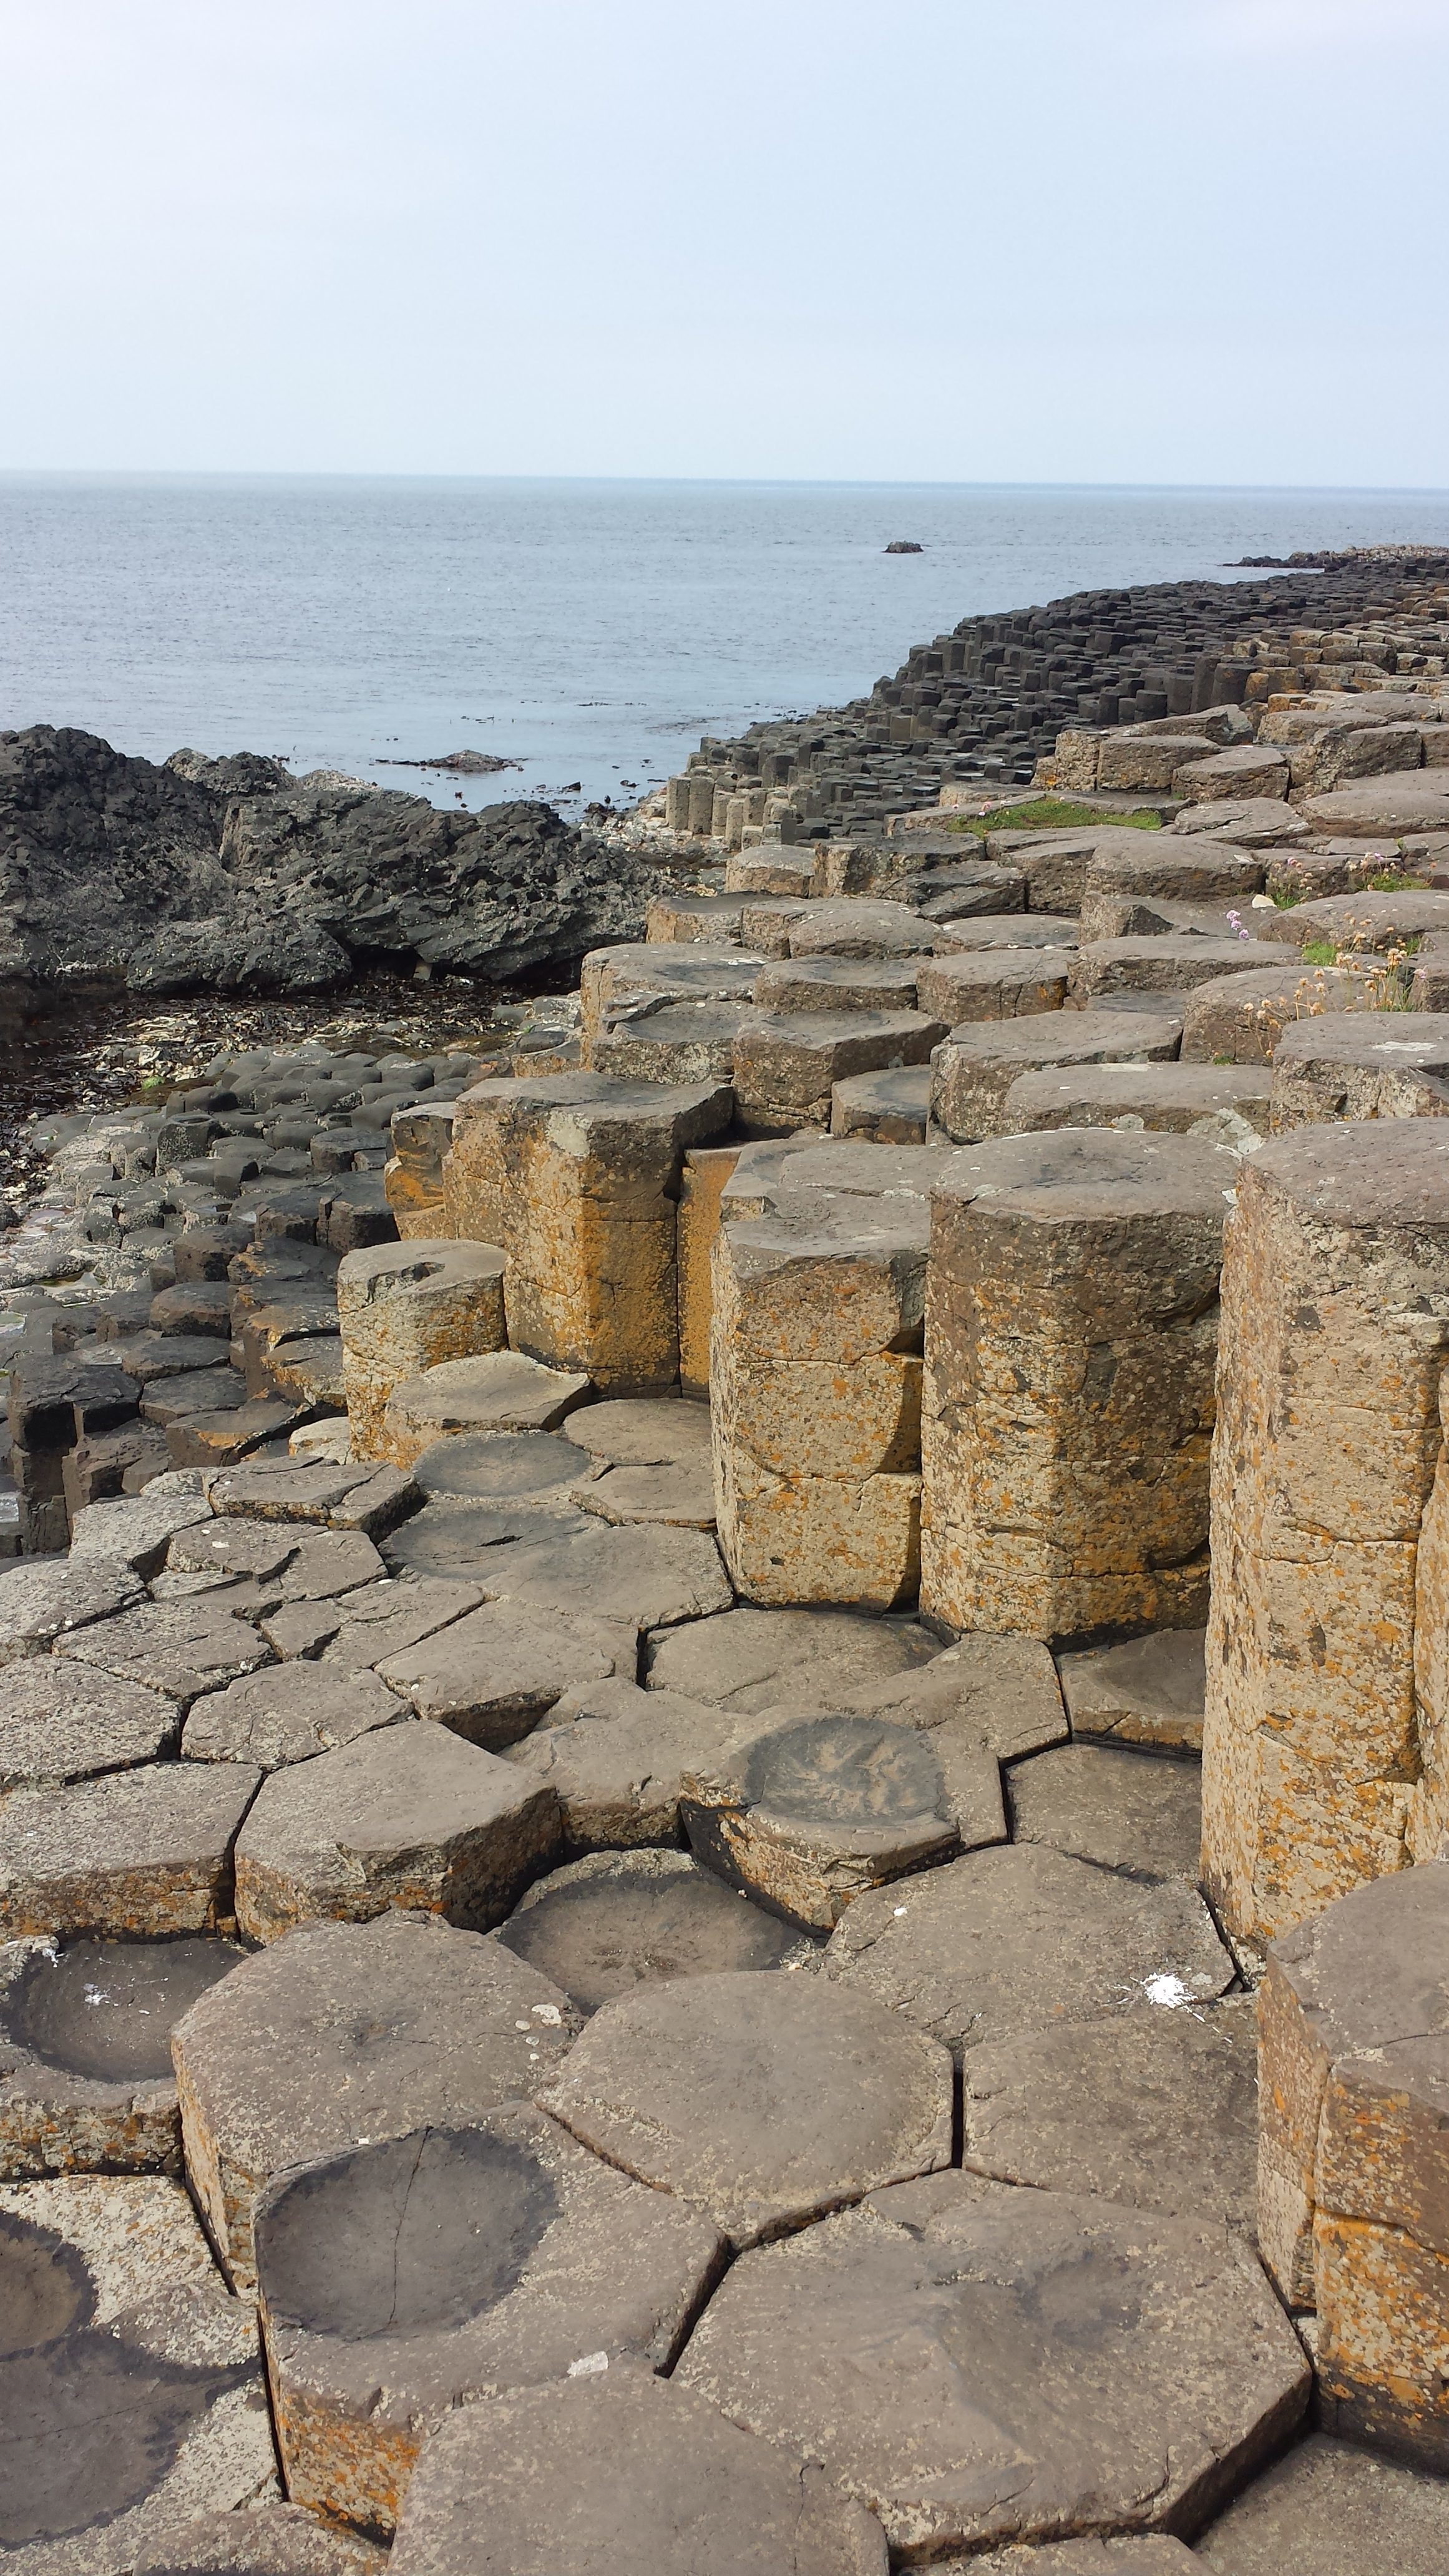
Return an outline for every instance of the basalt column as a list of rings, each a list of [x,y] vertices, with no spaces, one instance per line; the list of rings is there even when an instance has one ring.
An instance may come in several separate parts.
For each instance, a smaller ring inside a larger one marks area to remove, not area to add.
[[[1421,1523],[1440,1449],[1439,1382],[1449,1341],[1449,1135],[1437,1119],[1303,1127],[1244,1163],[1227,1240],[1213,1481],[1213,1571],[1204,1734],[1204,1878],[1230,1930],[1264,1942],[1368,1880],[1406,1865],[1422,1761],[1414,1691],[1415,1600]]]
[[[722,1131],[731,1115],[732,1095],[727,1086],[674,1087],[614,1080],[604,1074],[568,1073],[538,1078],[486,1080],[461,1096],[447,1172],[448,1206],[457,1237],[501,1246],[506,1256],[505,1299],[509,1344],[550,1367],[586,1371],[600,1391],[623,1395],[663,1391],[679,1380],[679,1344],[676,1265],[676,1212],[683,1153]]]
[[[955,1629],[1067,1639],[1115,1629],[1198,1624],[1205,1608],[1208,1484],[1221,1232],[1237,1169],[1231,1155],[1195,1137],[1064,1130],[992,1141],[954,1155],[932,1196],[923,1401],[922,1611]]]

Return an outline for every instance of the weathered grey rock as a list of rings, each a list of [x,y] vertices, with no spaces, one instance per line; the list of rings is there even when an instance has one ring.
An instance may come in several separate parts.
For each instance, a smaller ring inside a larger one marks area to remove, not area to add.
[[[567,1998],[536,1970],[489,1938],[452,1929],[435,1917],[392,1913],[365,1925],[316,1923],[249,1957],[226,1983],[198,1999],[176,2028],[174,2049],[188,2174],[229,2277],[242,2286],[254,2280],[251,2214],[269,2177],[298,2159],[424,2127],[466,2125],[500,2103],[527,2098],[560,2064],[580,2023]]]
[[[5,2472],[0,2489],[0,2546],[13,2576],[131,2576],[141,2545],[156,2532],[202,2510],[229,2512],[273,2491],[274,2459],[251,2305],[227,2296],[182,2185],[172,2179],[87,2175],[17,2184],[0,2192],[0,2313],[6,2320],[0,2375]]]
[[[439,1631],[479,1606],[483,1596],[480,1585],[422,1575],[405,1581],[386,1580],[321,1604],[303,1604],[273,1614],[263,1622],[264,1633],[276,1637],[280,1653],[321,1653],[327,1663],[368,1670]]]
[[[1041,2547],[1011,2546],[962,2559],[955,2556],[936,2562],[941,2576],[1192,2576],[1200,2563],[1192,2550],[1172,2537],[1148,2535],[1070,2540]]]
[[[919,1011],[793,1012],[755,1015],[742,1029],[736,1042],[734,1084],[739,1122],[747,1134],[770,1137],[828,1125],[832,1088],[837,1081],[857,1074],[925,1063],[946,1033],[947,1022]]]
[[[678,1464],[653,1467],[627,1466],[606,1469],[601,1475],[593,1475],[573,1489],[572,1499],[579,1510],[617,1526],[636,1524],[714,1530],[716,1523],[716,1500],[708,1456],[696,1464]]]
[[[174,1533],[211,1518],[211,1507],[202,1496],[149,1496],[103,1501],[84,1508],[73,1517],[71,1561],[78,1563],[94,1558],[127,1565],[144,1577],[156,1573],[167,1560],[168,1548]]]
[[[1057,1666],[1073,1735],[1130,1744],[1156,1745],[1168,1750],[1201,1751],[1204,1695],[1204,1632],[1199,1629],[1162,1630],[1116,1645],[1061,1653]]]
[[[1449,931],[1449,894],[1429,889],[1387,893],[1364,890],[1307,901],[1262,916],[1263,934],[1276,943],[1301,951],[1310,944],[1326,941],[1367,960],[1403,950],[1407,942]]]
[[[237,1765],[215,1773],[162,1762],[89,1780],[55,1791],[16,1791],[0,1805],[0,1934],[87,1934],[132,1938],[213,1931],[230,1910],[234,1840],[259,1783],[259,1772]]]
[[[1251,926],[1247,911],[1252,896],[1264,887],[1266,861],[1226,839],[1195,836],[1189,840],[1140,833],[1122,836],[1097,850],[1087,874],[1083,938],[1093,936],[1085,917],[1086,900],[1098,895],[1158,897],[1185,903],[1243,904],[1245,927]]]
[[[204,1762],[241,1762],[269,1772],[338,1748],[363,1734],[407,1717],[407,1705],[369,1670],[334,1671],[295,1660],[271,1667],[192,1702],[180,1748],[187,1759]]]
[[[1201,1829],[1201,1772],[1198,1763],[1100,1744],[1063,1745],[1012,1767],[1008,1785],[1013,1841],[1048,1845],[1107,1867],[1146,1876],[1197,1878]]]
[[[278,1578],[297,1550],[298,1532],[286,1523],[209,1518],[171,1538],[164,1554],[167,1573],[201,1573],[249,1578],[264,1584]]]
[[[591,1387],[587,1373],[550,1367],[520,1351],[501,1351],[487,1355],[443,1362],[391,1389],[381,1433],[388,1457],[407,1468],[445,1435],[553,1431],[586,1399]]]
[[[232,1596],[225,1588],[218,1596],[205,1592],[180,1599],[151,1601],[82,1629],[68,1631],[56,1640],[56,1652],[75,1663],[91,1666],[120,1680],[130,1680],[185,1705],[198,1696],[258,1669],[272,1658],[270,1646],[241,1618],[232,1615],[226,1605]]]
[[[572,1613],[649,1629],[702,1620],[726,1609],[734,1596],[713,1540],[707,1533],[680,1527],[609,1526],[594,1520],[540,1522],[538,1536],[522,1538],[488,1554],[477,1577],[486,1592],[520,1606],[550,1607],[565,1602]]]
[[[589,1469],[589,1453],[570,1437],[538,1432],[457,1434],[444,1437],[420,1454],[411,1473],[427,1498],[460,1499],[516,1509],[526,1504],[550,1509],[566,1503],[569,1487]]]
[[[1235,1065],[1222,1067],[1168,1062],[1146,1066],[1092,1065],[1069,1072],[1043,1070],[1019,1077],[1007,1094],[1004,1115],[1014,1133],[1057,1128],[1106,1127],[1202,1136],[1246,1152],[1254,1149],[1268,1128],[1270,1081],[1266,1071]]]
[[[151,1762],[175,1752],[182,1722],[178,1707],[158,1693],[105,1676],[87,1674],[58,1656],[37,1655],[6,1666],[0,1679],[0,1795],[17,1788],[44,1789]]]
[[[1039,1845],[978,1851],[902,1886],[872,1891],[847,1909],[826,1951],[826,1972],[900,2012],[961,2055],[985,2042],[1094,2018],[1161,1996],[1164,2005],[1212,2001],[1232,1984],[1233,1967],[1199,1895],[1180,1879],[1140,1883]]]
[[[185,1937],[157,1942],[19,1940],[0,1946],[0,2176],[9,2179],[72,2171],[179,2171],[181,2153],[179,2116],[169,2043],[171,2027],[197,1995],[229,1972],[243,1954],[233,1945],[217,1939]]]
[[[930,1113],[932,1078],[930,1066],[906,1067],[851,1077],[832,1086],[830,1128],[833,1137],[903,1145],[924,1144]]]
[[[433,1911],[466,1928],[486,1928],[506,1915],[521,1888],[557,1848],[559,1825],[553,1793],[440,1727],[407,1725],[380,1729],[314,1761],[272,1775],[263,1785],[236,1847],[236,1910],[239,1927],[252,1940],[275,1940],[296,1923],[327,1917],[362,1922],[390,1908]]]
[[[1073,962],[1068,984],[1071,1001],[1084,1010],[1100,1007],[1105,996],[1127,993],[1185,995],[1196,987],[1229,974],[1270,969],[1274,962],[1273,946],[1266,940],[1190,935],[1150,934],[1101,940],[1084,945]]]
[[[1271,1085],[1273,1131],[1280,1134],[1297,1126],[1331,1120],[1356,1120],[1449,1115],[1449,1013],[1397,1011],[1306,1019],[1284,1028],[1274,1051]]]
[[[384,1557],[390,1573],[410,1584],[419,1579],[471,1584],[482,1596],[490,1590],[499,1552],[507,1543],[536,1536],[540,1523],[563,1522],[577,1529],[581,1520],[567,1496],[548,1510],[529,1497],[520,1504],[489,1504],[444,1495],[432,1501],[384,1540]]]
[[[944,1725],[985,1745],[1001,1760],[1015,1760],[1066,1740],[1067,1724],[1050,1652],[1038,1641],[1024,1637],[969,1636],[924,1664],[882,1679],[853,1682],[817,1693],[809,1675],[780,1694],[784,1704],[797,1713],[851,1711],[928,1731]]]
[[[1098,2020],[1039,2030],[972,2049],[964,2060],[964,2165],[1003,2181],[1097,2197],[1204,2219],[1221,2216],[1250,2239],[1255,2225],[1257,2143],[1256,2014],[1251,1997],[1205,2006],[1143,2004]]]
[[[293,2500],[380,2534],[393,2529],[427,2432],[468,2399],[565,2376],[576,2362],[635,2355],[660,2367],[670,2364],[721,2259],[720,2239],[708,2219],[636,2184],[579,2149],[537,2110],[513,2104],[464,2127],[433,2128],[351,2148],[283,2172],[262,2196],[256,2215],[257,2267],[269,2373],[287,2488]]]
[[[814,1976],[738,1974],[693,1977],[638,1989],[601,2008],[541,2100],[576,2137],[639,2179],[708,2211],[735,2245],[751,2244],[848,2202],[885,2182],[933,2170],[949,2161],[952,2089],[946,2052],[864,1997],[843,1994]]]
[[[512,1749],[511,1758],[532,1775],[548,1782],[557,1794],[566,1848],[583,1852],[675,1843],[681,1838],[679,1807],[685,1769],[723,1746],[739,1722],[730,1714],[666,1690],[643,1691],[628,1679],[618,1678],[571,1690],[551,1713],[550,1722]]]
[[[1283,1031],[1298,1020],[1322,1015],[1371,1011],[1377,986],[1362,973],[1329,966],[1312,968],[1295,959],[1281,969],[1231,974],[1203,984],[1184,997],[1181,1055],[1184,1062],[1224,1064],[1269,1064]]]
[[[828,2476],[879,2514],[895,2552],[917,2557],[1013,2539],[1044,2539],[1088,2521],[1121,2528],[1191,2528],[1280,2444],[1304,2412],[1310,2379],[1296,2338],[1263,2279],[1223,2228],[1055,2192],[1023,2191],[954,2171],[886,2191],[784,2244],[747,2252],[726,2277],[692,2339],[677,2376],[748,2428],[823,2466]]]
[[[933,1058],[932,1115],[949,1138],[963,1143],[1009,1133],[1006,1104],[1014,1083],[1029,1071],[1086,1065],[1163,1063],[1177,1055],[1184,1023],[1164,1002],[1163,1016],[1104,1009],[1038,1015],[1020,1022],[957,1027]]]
[[[707,1406],[678,1399],[624,1399],[587,1406],[570,1419],[568,1440],[608,1467],[707,1466],[710,1454],[710,1420]]]
[[[687,1766],[680,1814],[693,1849],[706,1864],[798,1923],[829,1930],[859,1893],[947,1859],[962,1850],[1007,1839],[998,1760],[982,1733],[957,1716],[924,1730],[889,1715],[845,1711],[745,1724],[722,1754]]]
[[[637,1626],[631,1621],[614,1623],[561,1609],[501,1600],[482,1606],[427,1639],[390,1654],[378,1667],[381,1681],[407,1698],[419,1717],[434,1720],[471,1743],[497,1752],[531,1731],[566,1691],[620,1674],[632,1682],[637,1663]]]
[[[134,2559],[131,2576],[386,2576],[387,2554],[366,2540],[329,2529],[296,2505],[268,2504],[244,2511],[201,2516],[159,2531]]]
[[[836,957],[783,960],[763,968],[755,988],[756,1007],[769,1013],[846,1011],[890,1012],[916,1009],[918,959],[911,957],[866,962]]]
[[[948,951],[922,967],[918,980],[921,1009],[932,1013],[950,1029],[969,1024],[1002,1022],[1054,1014],[1064,1008],[1075,948],[1022,945],[981,951],[971,947]],[[942,946],[953,937],[949,929],[941,934]]]
[[[1449,2576],[1449,2520],[1443,2480],[1315,2432],[1261,2472],[1199,2539],[1194,2557],[1216,2576],[1373,2576],[1398,2564],[1415,2576]]]
[[[730,1082],[735,1039],[748,1014],[748,1005],[739,1001],[690,999],[673,1002],[649,1000],[627,1004],[619,1016],[609,1016],[586,1046],[586,1068],[621,1081],[687,1087]]]
[[[1307,795],[1301,803],[1307,821],[1320,833],[1375,836],[1449,831],[1449,782],[1442,768],[1411,768]]]
[[[1292,807],[1276,798],[1232,798],[1193,802],[1175,817],[1167,829],[1175,836],[1218,839],[1248,851],[1289,848],[1312,837],[1313,826]]]
[[[817,1707],[864,1683],[885,1680],[920,1669],[940,1652],[939,1641],[910,1620],[861,1617],[846,1611],[739,1608],[679,1627],[676,1633],[650,1638],[647,1650],[647,1686],[723,1708],[743,1718],[784,1704],[802,1693]]]
[[[475,2576],[480,2530],[498,2567],[536,2563],[559,2572],[619,2566],[621,2550],[651,2576],[694,2576],[708,2561],[749,2576],[886,2576],[886,2543],[876,2519],[837,2492],[817,2468],[799,2468],[777,2449],[750,2436],[678,2383],[618,2364],[548,2386],[474,2404],[450,2417],[431,2439],[411,2485],[392,2557],[393,2576]]]
[[[127,1565],[106,1560],[76,1563],[69,1559],[21,1563],[0,1572],[0,1669],[20,1659],[42,1655],[71,1630],[109,1619],[145,1598],[144,1583]]]
[[[635,1987],[683,1977],[807,1966],[815,1957],[815,1945],[787,1923],[731,1891],[684,1852],[654,1850],[589,1854],[535,1883],[496,1937],[546,1975],[586,2014]]]
[[[214,1477],[209,1494],[216,1513],[315,1524],[338,1530],[357,1530],[375,1539],[416,1508],[420,1497],[410,1478],[393,1468],[370,1460],[347,1465],[296,1463],[290,1459],[249,1462]]]
[[[851,899],[828,898],[800,906],[789,917],[789,952],[792,958],[834,957],[860,959],[918,955],[929,946],[929,925],[902,904],[859,897]]]

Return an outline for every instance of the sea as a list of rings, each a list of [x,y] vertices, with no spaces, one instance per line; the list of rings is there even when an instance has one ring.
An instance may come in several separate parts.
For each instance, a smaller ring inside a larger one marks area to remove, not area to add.
[[[590,801],[626,806],[681,765],[702,736],[860,696],[922,641],[970,614],[1017,609],[1086,588],[1234,575],[1237,558],[1398,541],[1449,544],[1449,492],[308,477],[12,474],[0,476],[0,728],[71,724],[155,760],[184,745],[215,755],[248,749],[418,792],[445,806],[545,796],[573,817]],[[467,749],[513,765],[467,779],[425,765]],[[920,554],[887,554],[897,539],[920,545]]]

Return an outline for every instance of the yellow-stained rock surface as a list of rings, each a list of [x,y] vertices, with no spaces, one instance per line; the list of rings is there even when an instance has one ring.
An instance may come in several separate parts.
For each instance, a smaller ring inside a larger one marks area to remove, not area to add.
[[[504,1256],[496,1247],[479,1243],[416,1239],[403,1243],[372,1247],[346,1255],[338,1269],[337,1292],[343,1347],[343,1373],[354,1457],[383,1456],[383,1418],[393,1387],[442,1362],[495,1352],[504,1346]]]
[[[1272,1143],[1243,1166],[1226,1248],[1213,1485],[1213,1570],[1204,1729],[1204,1875],[1228,1928],[1251,1941],[1270,1939],[1367,1879],[1405,1866],[1420,1758],[1414,1691],[1415,1596],[1419,1531],[1439,1452],[1438,1385],[1449,1328],[1449,1141],[1439,1120],[1308,1127]]]
[[[677,1294],[681,1389],[696,1396],[708,1391],[712,1308],[712,1257],[719,1229],[721,1196],[734,1173],[741,1148],[733,1146],[692,1149],[685,1155],[677,1214]]]

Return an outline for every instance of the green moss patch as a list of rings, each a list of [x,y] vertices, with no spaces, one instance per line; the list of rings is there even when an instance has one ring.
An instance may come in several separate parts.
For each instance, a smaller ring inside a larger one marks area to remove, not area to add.
[[[983,838],[994,832],[1009,829],[1057,830],[1099,827],[1161,830],[1161,815],[1147,808],[1125,813],[1109,813],[1076,801],[1046,795],[981,816],[944,818],[944,829]]]

